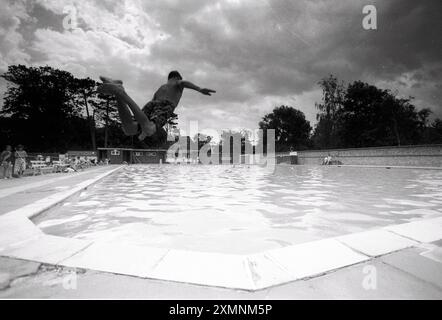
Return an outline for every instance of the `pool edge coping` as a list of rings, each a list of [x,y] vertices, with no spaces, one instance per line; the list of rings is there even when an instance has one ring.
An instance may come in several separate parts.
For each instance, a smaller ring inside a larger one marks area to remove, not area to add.
[[[299,280],[310,279],[341,269],[369,261],[390,253],[399,251],[442,239],[442,217],[419,220],[403,224],[392,225],[376,229],[297,244],[250,254],[232,254],[128,245],[123,244],[119,246],[91,241],[47,235],[27,218],[22,216],[15,219],[9,218],[9,232],[20,235],[19,226],[25,223],[33,225],[33,233],[27,228],[21,232],[22,237],[0,245],[0,256],[39,262],[45,264],[131,276],[140,278],[193,284],[214,287],[252,291],[256,291]],[[370,241],[378,241],[369,234],[380,232],[400,242],[376,254],[370,254]],[[429,224],[435,227],[430,238],[425,234]],[[361,241],[350,241],[353,237],[362,237],[367,242],[361,246]],[[409,229],[416,233],[415,229],[420,229],[419,236],[410,236]],[[125,254],[125,260],[115,253]],[[1,223],[4,218],[0,218],[0,228]]]

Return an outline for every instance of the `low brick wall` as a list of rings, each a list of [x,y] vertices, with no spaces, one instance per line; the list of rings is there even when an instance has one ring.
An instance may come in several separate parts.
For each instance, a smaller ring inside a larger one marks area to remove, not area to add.
[[[298,151],[298,164],[316,165],[321,164],[324,158],[329,154],[332,156],[333,160],[337,160],[341,162],[345,165],[377,165],[402,166],[442,167],[442,145],[422,145],[418,146],[383,147],[365,148],[343,149],[318,150]]]
[[[298,164],[297,156],[283,155],[276,155],[276,163],[279,164],[283,164],[281,163],[288,164]]]

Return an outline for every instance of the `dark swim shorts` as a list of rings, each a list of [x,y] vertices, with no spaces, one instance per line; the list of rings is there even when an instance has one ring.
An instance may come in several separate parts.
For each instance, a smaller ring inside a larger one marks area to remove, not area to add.
[[[172,102],[165,100],[154,100],[147,103],[142,109],[142,110],[146,115],[149,119],[155,123],[158,129],[161,128],[168,123],[168,121],[178,116],[174,112],[175,107]]]
[[[177,118],[177,116],[174,112],[175,107],[172,102],[165,100],[154,100],[147,103],[142,109],[142,110],[150,120],[154,122],[156,126],[156,133],[152,136],[147,137],[151,143],[158,144],[164,143],[167,138],[167,134],[163,127],[168,123]],[[141,132],[141,128],[138,124],[138,134],[142,133]]]

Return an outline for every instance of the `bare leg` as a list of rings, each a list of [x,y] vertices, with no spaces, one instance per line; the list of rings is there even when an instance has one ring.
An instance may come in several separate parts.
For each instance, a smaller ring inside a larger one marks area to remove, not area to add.
[[[127,106],[131,110],[136,120],[142,129],[142,133],[138,136],[139,140],[142,140],[148,136],[152,136],[156,132],[156,127],[154,123],[148,119],[144,113],[135,102],[125,91],[122,85],[122,81],[113,81],[107,78],[101,77],[101,80],[105,83],[99,87],[98,91],[104,94],[108,94],[116,96],[118,103],[118,110],[124,126],[124,120],[127,125],[128,132],[133,132],[133,122],[128,109],[127,111]]]
[[[119,80],[116,80],[108,77],[100,76],[100,81],[101,79],[103,83],[112,83],[116,84],[123,85],[123,81]]]
[[[127,94],[124,90],[116,90],[115,95],[122,103],[126,103],[132,112],[134,116],[136,121],[137,121],[141,128],[142,132],[139,136],[139,140],[144,140],[148,136],[152,136],[156,131],[156,127],[154,123],[148,119],[148,118],[135,102]]]
[[[123,130],[126,135],[131,136],[136,134],[138,130],[138,126],[136,122],[134,121],[133,120],[132,115],[129,110],[125,102],[118,97],[117,98],[117,107],[120,118],[123,126]]]

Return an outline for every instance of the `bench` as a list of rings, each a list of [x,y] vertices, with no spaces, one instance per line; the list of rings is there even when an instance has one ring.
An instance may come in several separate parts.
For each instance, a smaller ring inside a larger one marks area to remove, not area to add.
[[[46,161],[37,161],[39,160],[32,161],[31,159],[31,168],[33,171],[33,175],[46,173],[49,172],[51,173],[54,172],[54,168],[53,166],[49,166],[44,162]]]

